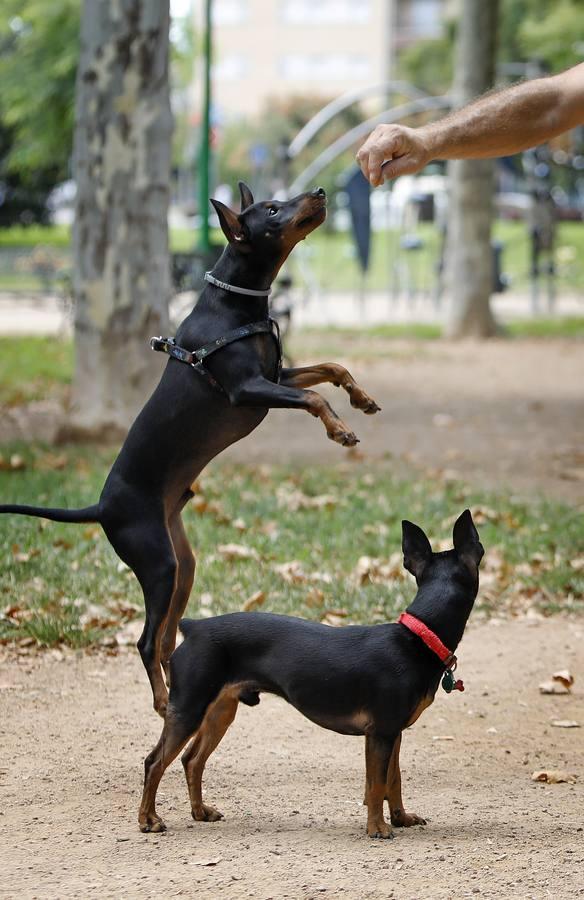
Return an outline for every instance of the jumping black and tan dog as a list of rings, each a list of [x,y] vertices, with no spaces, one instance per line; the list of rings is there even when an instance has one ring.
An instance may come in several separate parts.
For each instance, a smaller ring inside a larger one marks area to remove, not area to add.
[[[326,381],[342,387],[350,396],[351,405],[370,415],[380,409],[344,368],[332,362],[304,368],[282,369],[280,341],[268,314],[269,287],[294,246],[323,222],[326,216],[326,194],[321,188],[285,202],[255,202],[249,188],[240,182],[242,212],[238,214],[219,202],[212,200],[228,243],[194,308],[179,328],[175,339],[153,338],[153,348],[167,352],[171,357],[156,389],[135,421],[105,483],[98,504],[79,510],[55,509],[10,504],[0,506],[0,513],[16,513],[73,523],[99,522],[117,554],[135,572],[145,596],[146,622],[138,646],[152,686],[155,709],[164,717],[168,695],[161,668],[168,674],[168,661],[175,646],[177,625],[184,612],[194,578],[195,562],[181,522],[181,511],[192,496],[191,486],[206,464],[228,446],[246,436],[260,424],[270,408],[302,409],[321,419],[330,438],[343,445],[353,446],[358,439],[317,392],[305,389]]]
[[[139,815],[140,830],[158,832],[166,828],[155,810],[156,791],[164,771],[192,737],[192,741],[182,757],[194,820],[215,821],[223,815],[203,802],[201,785],[204,766],[234,719],[239,702],[257,705],[261,691],[279,695],[316,724],[339,733],[366,736],[366,804],[368,808],[367,833],[372,837],[389,838],[392,832],[383,815],[384,799],[388,800],[392,825],[405,827],[425,822],[419,815],[405,813],[402,800],[399,758],[402,731],[413,723],[432,702],[441,679],[445,690],[464,689],[461,681],[454,682],[452,672],[457,662],[453,652],[461,639],[478,590],[478,567],[484,551],[468,509],[454,522],[452,550],[434,553],[423,530],[409,521],[402,522],[404,566],[415,576],[419,591],[398,623],[337,628],[292,617],[257,613],[236,613],[198,621],[184,620],[179,625],[186,639],[172,655],[169,704],[161,739],[146,760],[144,789]]]

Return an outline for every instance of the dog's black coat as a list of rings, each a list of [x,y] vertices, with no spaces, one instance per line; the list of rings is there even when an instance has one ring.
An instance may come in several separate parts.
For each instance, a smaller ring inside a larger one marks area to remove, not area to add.
[[[146,609],[145,627],[138,646],[153,689],[155,707],[163,716],[168,698],[160,666],[166,668],[175,643],[177,624],[185,610],[194,577],[195,562],[181,522],[181,511],[192,496],[191,486],[207,463],[224,449],[253,431],[273,407],[304,409],[321,418],[331,439],[349,446],[358,440],[317,392],[301,389],[325,381],[340,383],[351,396],[351,404],[370,414],[379,409],[343,368],[331,363],[299,369],[283,369],[277,384],[279,356],[278,346],[271,333],[262,333],[230,344],[207,359],[205,366],[224,391],[219,393],[207,379],[176,359],[169,359],[159,384],[133,424],[106,481],[98,503],[81,510],[56,509],[9,504],[0,506],[0,513],[16,513],[75,523],[99,522],[118,556],[135,572],[143,590]],[[213,273],[220,281],[240,287],[267,291],[293,246],[325,220],[327,202],[322,188],[285,202],[255,202],[248,187],[241,182],[242,213],[238,215],[217,201],[212,201],[229,242]],[[179,327],[176,336],[177,345],[194,350],[237,328],[268,318],[268,298],[241,295],[207,284],[195,307]]]
[[[254,706],[263,691],[281,696],[308,718],[323,727],[345,734],[363,734],[368,737],[367,770],[369,817],[368,831],[373,836],[388,837],[379,806],[379,784],[390,801],[394,824],[413,824],[389,782],[388,768],[397,743],[391,783],[399,779],[399,740],[401,733],[432,702],[446,666],[418,637],[401,623],[335,628],[297,618],[260,613],[238,613],[201,620],[184,620],[179,624],[185,638],[171,658],[171,684],[167,720],[161,741],[148,759],[141,827],[148,831],[148,814],[156,822],[149,770],[156,763],[164,768],[191,736],[214,728],[207,723],[208,711],[221,704],[241,701]],[[478,565],[484,552],[468,509],[456,521],[453,534],[454,549],[434,554],[423,531],[413,523],[403,522],[404,565],[417,579],[418,591],[408,611],[432,630],[453,653],[459,643],[478,590]],[[220,727],[210,743],[216,745],[222,736]],[[187,751],[192,766],[192,751]]]

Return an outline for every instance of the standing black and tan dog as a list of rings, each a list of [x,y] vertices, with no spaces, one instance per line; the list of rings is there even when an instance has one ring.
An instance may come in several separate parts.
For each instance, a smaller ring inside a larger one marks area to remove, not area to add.
[[[242,211],[239,215],[217,201],[213,202],[228,243],[196,305],[179,328],[175,339],[154,339],[153,346],[172,355],[159,384],[136,419],[106,481],[98,503],[85,509],[71,510],[15,505],[0,505],[0,513],[17,513],[72,523],[99,522],[117,554],[135,572],[145,596],[146,622],[138,646],[152,686],[155,709],[164,716],[168,695],[160,665],[166,670],[175,645],[177,624],[184,612],[193,583],[195,562],[182,525],[181,511],[192,496],[191,486],[205,465],[225,448],[249,434],[263,420],[270,408],[302,409],[321,419],[330,438],[343,445],[355,445],[357,438],[319,394],[306,388],[326,381],[342,387],[350,396],[351,404],[369,415],[380,409],[343,367],[332,363],[297,369],[281,369],[279,340],[268,317],[269,287],[294,246],[323,222],[326,216],[326,197],[322,188],[287,201],[255,202],[248,187],[240,183]]]
[[[223,817],[217,810],[203,802],[201,783],[206,762],[235,718],[238,703],[257,705],[261,691],[277,694],[314,722],[339,734],[366,735],[366,804],[368,808],[367,831],[370,837],[391,838],[391,829],[383,817],[384,799],[388,800],[392,825],[405,827],[425,822],[418,815],[405,813],[402,800],[399,758],[402,731],[413,723],[432,702],[441,679],[445,690],[463,689],[462,682],[455,682],[452,673],[456,663],[454,651],[461,639],[478,590],[478,567],[484,551],[469,511],[465,510],[453,526],[453,550],[435,553],[421,528],[407,521],[402,522],[404,565],[416,577],[418,593],[398,623],[338,629],[292,617],[257,613],[236,613],[198,621],[185,620],[179,624],[185,639],[170,659],[171,683],[168,710],[161,738],[146,760],[144,789],[139,815],[141,831],[162,831],[165,827],[155,808],[156,791],[164,771],[192,737],[182,759],[189,791],[193,819],[213,822]]]

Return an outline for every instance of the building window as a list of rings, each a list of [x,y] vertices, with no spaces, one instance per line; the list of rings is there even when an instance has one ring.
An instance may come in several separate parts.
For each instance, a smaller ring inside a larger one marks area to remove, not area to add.
[[[247,21],[249,15],[248,0],[215,0],[212,6],[212,14],[213,24],[219,26],[233,26],[242,24]]]
[[[213,64],[213,77],[218,81],[233,81],[246,76],[249,67],[247,57],[240,55],[230,55],[221,58]]]
[[[371,21],[371,0],[281,0],[280,18],[287,24],[366,24]]]
[[[432,38],[439,37],[443,31],[442,17],[443,13],[443,5],[441,0],[409,0],[408,3],[398,6],[397,24],[402,33],[411,40],[425,38]]]
[[[357,80],[369,80],[372,74],[370,60],[366,55],[350,55],[334,54],[332,55],[291,55],[282,57],[280,61],[281,76],[286,80],[315,81],[321,82],[352,79]]]

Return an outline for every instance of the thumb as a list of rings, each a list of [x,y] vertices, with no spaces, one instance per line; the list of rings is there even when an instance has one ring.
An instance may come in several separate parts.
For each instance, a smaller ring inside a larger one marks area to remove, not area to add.
[[[382,166],[381,173],[384,181],[396,178],[402,175],[413,174],[419,171],[424,166],[419,161],[410,154],[407,154],[388,161]]]

